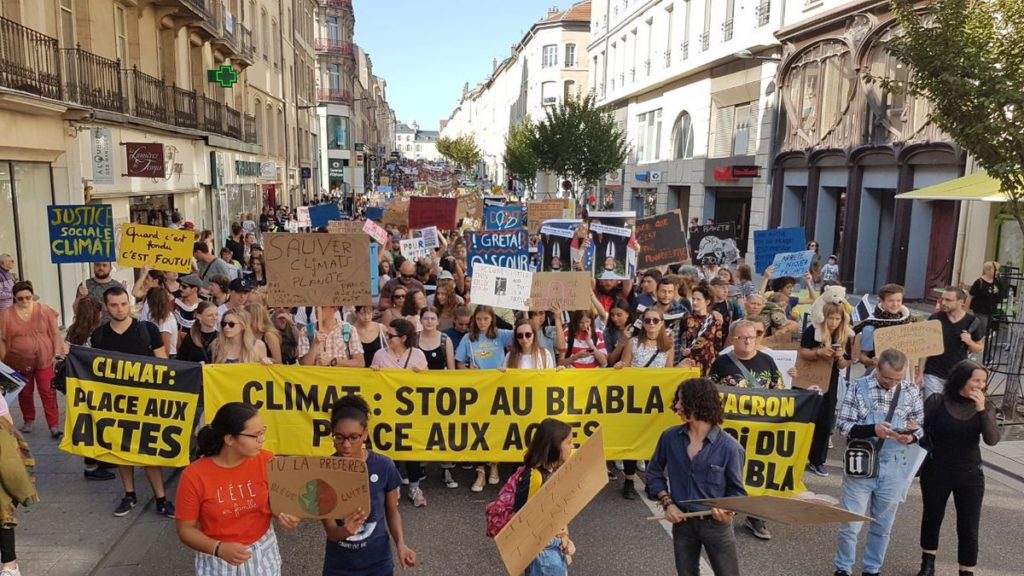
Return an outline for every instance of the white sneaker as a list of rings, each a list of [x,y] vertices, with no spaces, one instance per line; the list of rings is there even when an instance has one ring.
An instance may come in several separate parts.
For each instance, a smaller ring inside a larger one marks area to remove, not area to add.
[[[12,568],[3,568],[0,572],[0,576],[21,576],[20,567],[16,567]]]
[[[409,492],[409,496],[413,503],[414,507],[425,507],[427,504],[425,497],[422,490],[419,486],[411,486]]]
[[[640,472],[645,472],[646,470],[646,461],[644,460],[641,460],[637,461],[637,470]]]
[[[615,462],[614,460],[614,465],[617,470],[622,471],[624,470],[624,464],[622,460],[616,460]]]

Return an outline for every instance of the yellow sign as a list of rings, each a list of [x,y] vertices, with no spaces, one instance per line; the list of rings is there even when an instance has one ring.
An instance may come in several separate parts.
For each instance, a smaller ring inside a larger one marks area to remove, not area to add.
[[[191,272],[193,263],[192,258],[195,235],[192,231],[129,223],[121,226],[120,240],[117,249],[117,265],[135,268],[143,268],[148,265],[155,270],[176,272],[184,274]]]

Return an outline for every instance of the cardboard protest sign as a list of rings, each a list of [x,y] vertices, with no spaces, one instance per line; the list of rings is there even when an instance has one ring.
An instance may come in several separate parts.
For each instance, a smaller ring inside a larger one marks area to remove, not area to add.
[[[309,211],[310,227],[314,229],[326,228],[331,221],[339,221],[342,219],[339,205],[335,203],[330,203],[326,204],[322,204],[309,207]]]
[[[194,363],[130,355],[73,345],[66,359],[67,413],[60,449],[68,453],[120,465],[181,467],[190,464],[189,451],[202,381],[201,365]]]
[[[793,388],[793,378],[789,373],[790,369],[795,368],[797,361],[797,350],[776,350],[762,350],[774,360],[778,369],[782,376],[786,388],[789,389]]]
[[[539,256],[540,262],[539,270],[546,272],[573,271],[573,262],[581,262],[579,270],[583,269],[582,263],[584,256],[583,247],[583,238],[576,238],[576,229],[582,224],[582,220],[550,220],[542,223],[540,231]]]
[[[548,220],[552,220],[565,219],[570,217],[568,213],[568,199],[547,199],[549,200],[532,201],[527,204],[527,221],[529,234],[534,235],[539,233],[542,223]]]
[[[313,233],[294,234],[282,233],[265,233],[263,237],[267,272],[266,303],[270,307],[371,305],[369,237],[364,234],[348,235]]]
[[[614,279],[627,280],[636,272],[637,252],[637,245],[633,230],[635,223],[635,212],[625,211],[623,212],[593,212],[589,214],[588,228],[590,239],[590,246],[585,257],[587,269],[591,269],[596,279]]]
[[[914,322],[907,324],[876,329],[874,333],[874,346],[876,357],[889,348],[901,351],[910,359],[917,359],[940,355],[944,353],[944,346],[941,321],[937,320],[930,320],[922,322]]]
[[[138,268],[149,266],[155,270],[176,272],[187,275],[192,269],[192,258],[195,235],[192,231],[137,224],[122,224],[119,243],[117,249],[117,262],[119,266]]]
[[[608,482],[605,466],[603,431],[600,427],[593,432],[588,440],[557,470],[553,473],[537,492],[494,538],[509,575],[521,575],[526,568],[559,532],[567,526],[603,488]]]
[[[395,201],[387,205],[383,214],[382,224],[385,228],[390,227],[395,227],[401,229],[408,228],[410,200],[403,200],[401,201]]]
[[[694,226],[689,228],[689,244],[692,262],[696,265],[715,264],[720,265],[733,263],[739,260],[740,256],[736,240],[735,224],[731,222],[721,224]]]
[[[686,246],[686,239],[680,210],[675,210],[651,217],[637,220],[636,235],[640,250],[638,264],[641,269],[646,269],[665,265],[688,262],[688,258]]]
[[[468,219],[480,220],[482,217],[482,203],[480,199],[476,194],[471,193],[458,197],[458,204],[457,215],[459,219],[469,218]]]
[[[334,234],[363,234],[363,223],[361,222],[349,220],[338,220],[336,221],[330,221],[327,226],[327,232]]]
[[[788,525],[811,525],[835,523],[871,521],[870,517],[861,515],[824,503],[808,499],[786,498],[765,495],[763,496],[747,496],[727,497],[692,501],[710,506],[745,514],[771,522],[776,522]]]
[[[49,232],[51,262],[55,264],[87,262],[111,262],[116,260],[112,208],[110,204],[97,204],[93,205],[52,205],[47,207],[47,217]]]
[[[806,248],[806,233],[803,227],[794,227],[792,228],[780,228],[768,230],[757,230],[753,232],[756,271],[760,274],[774,261],[776,254],[798,252]]]
[[[482,197],[484,206],[504,206],[507,204],[507,200],[504,196],[500,195],[486,195]]]
[[[414,238],[410,239],[400,239],[400,253],[406,258],[412,260],[418,260],[422,258],[429,258],[431,255],[431,250],[426,247],[422,238]]]
[[[523,206],[513,205],[511,206],[486,206],[484,210],[484,222],[486,230],[513,230],[523,226]]]
[[[765,337],[761,344],[765,347],[773,350],[794,351],[800,349],[800,342],[792,337],[799,333],[775,333],[770,336]]]
[[[809,361],[803,359],[798,356],[795,363],[796,375],[792,379],[791,384],[792,388],[807,389],[813,386],[818,386],[822,392],[827,392],[830,386],[833,362],[820,359]]]
[[[814,257],[814,252],[809,250],[796,252],[784,253],[777,253],[772,263],[773,271],[773,278],[779,278],[787,277],[802,278],[810,269],[811,263]]]
[[[386,229],[385,229],[372,220],[366,220],[363,224],[362,231],[371,237],[377,244],[382,245],[386,244],[389,235]]]
[[[438,237],[439,233],[437,227],[430,227],[415,231],[417,237],[422,238],[425,246],[431,249],[435,249],[440,247],[440,241]]]
[[[300,206],[296,208],[296,215],[297,225],[300,227],[309,227],[311,223],[310,218],[309,207],[305,206]]]
[[[471,295],[470,300],[474,303],[515,310],[528,310],[527,302],[531,294],[531,273],[481,263],[477,263],[473,268]]]
[[[585,272],[537,272],[532,275],[532,283],[529,306],[529,310],[551,310],[555,305],[564,311],[585,310],[591,307],[592,300],[591,275]]]
[[[457,220],[456,216],[458,200],[454,198],[414,196],[410,199],[408,214],[408,227],[413,228],[424,228],[435,225],[439,230],[450,230],[455,229]]]
[[[384,209],[379,207],[367,207],[364,211],[364,215],[367,220],[372,220],[376,222],[380,222],[384,216]]]
[[[528,236],[524,228],[513,231],[467,232],[465,236],[467,247],[467,273],[472,277],[474,265],[478,263],[491,264],[499,267],[516,269],[525,271],[529,269],[529,247]]]
[[[370,511],[369,478],[365,462],[356,458],[275,456],[267,465],[267,479],[272,513],[284,513],[307,519],[343,519],[360,508],[365,511]]]

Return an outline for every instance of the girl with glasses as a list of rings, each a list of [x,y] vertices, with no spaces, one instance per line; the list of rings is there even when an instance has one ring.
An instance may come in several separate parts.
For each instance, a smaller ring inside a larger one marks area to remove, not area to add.
[[[390,546],[393,538],[399,565],[402,569],[416,566],[416,553],[405,544],[402,516],[399,510],[399,495],[401,479],[397,466],[390,458],[370,450],[366,446],[370,408],[363,396],[349,395],[336,401],[332,408],[331,421],[335,452],[334,456],[359,459],[365,462],[369,482],[370,510],[359,509],[343,519],[326,519],[321,522],[327,537],[322,576],[357,576],[393,574],[395,568]]]
[[[272,360],[268,358],[266,348],[263,342],[256,339],[251,329],[248,313],[241,309],[227,311],[220,322],[221,334],[211,345],[212,363],[217,364],[252,363],[272,364]]]
[[[516,324],[513,331],[514,339],[511,344],[510,349],[503,361],[502,370],[507,368],[518,369],[547,369],[556,367],[554,360],[550,352],[540,346],[537,340],[535,328],[528,319],[520,319]],[[557,370],[563,368],[559,366]]]
[[[176,531],[181,542],[196,552],[195,569],[196,576],[217,576],[227,574],[250,574],[256,576],[279,576],[281,572],[281,556],[271,519],[276,517],[284,529],[294,529],[300,520],[288,514],[274,514],[271,509],[267,476],[267,464],[273,457],[272,453],[262,448],[267,430],[254,406],[233,401],[221,407],[210,424],[199,430],[197,441],[200,458],[185,469],[180,480],[177,497],[179,503],[176,513]],[[226,486],[245,486],[246,490],[235,490],[233,499],[223,497]]]

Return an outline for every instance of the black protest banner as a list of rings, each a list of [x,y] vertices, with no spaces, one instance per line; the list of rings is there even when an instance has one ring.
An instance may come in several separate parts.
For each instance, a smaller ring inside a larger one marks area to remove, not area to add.
[[[119,465],[158,466],[178,467],[188,465],[192,432],[194,428],[198,398],[202,385],[202,372],[199,364],[137,356],[73,346],[66,360],[67,378],[67,411],[64,436],[59,449],[69,453]]]
[[[716,265],[730,264],[739,260],[740,256],[736,241],[735,223],[730,222],[720,224],[693,226],[689,230],[689,242],[692,262],[696,265]]]
[[[638,220],[636,228],[636,234],[640,249],[638,266],[643,269],[678,263],[684,263],[688,260],[686,238],[683,226],[681,212],[677,209],[666,213]]]

